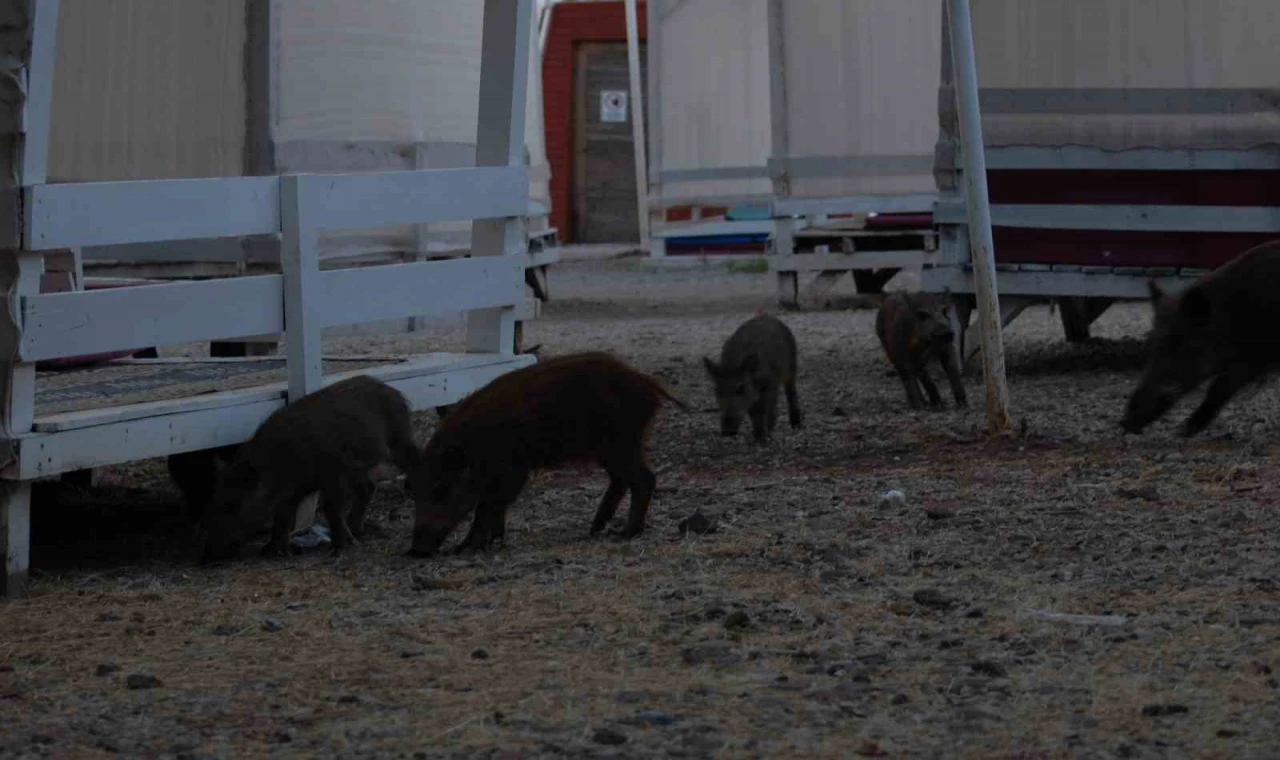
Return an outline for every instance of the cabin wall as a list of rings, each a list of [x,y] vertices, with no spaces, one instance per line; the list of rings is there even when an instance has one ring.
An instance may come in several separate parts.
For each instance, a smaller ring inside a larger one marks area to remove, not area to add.
[[[243,175],[245,159],[245,0],[204,0],[197,2],[153,0],[61,0],[59,14],[56,67],[53,86],[48,173],[50,181],[94,181]]]
[[[658,29],[650,30],[649,45],[657,45],[658,65],[649,74],[657,78],[657,96],[651,128],[658,131],[656,155],[649,159],[659,172],[659,191],[665,203],[682,197],[767,196],[772,192],[770,181],[764,173],[771,150],[768,19],[767,0],[665,0],[656,6]],[[760,176],[720,179],[673,180],[660,175],[668,170],[758,168]]]
[[[818,177],[792,172],[789,196],[799,198],[934,192],[932,161],[938,135],[937,98],[940,71],[942,2],[936,0],[788,0],[781,4],[785,85],[787,158],[822,157],[846,159],[845,163],[826,162],[846,176]]]
[[[1080,0],[1068,4],[1052,0],[973,0],[974,35],[980,86],[985,89],[1016,88],[1064,88],[1094,90],[1071,97],[1070,103],[1031,98],[1020,102],[984,100],[984,135],[987,145],[1086,146],[1108,149],[1157,148],[1242,149],[1280,141],[1276,98],[1255,91],[1280,88],[1280,72],[1272,63],[1280,26],[1280,5],[1270,0]],[[1224,93],[1220,108],[1181,91],[1208,88],[1250,92]],[[955,107],[944,97],[943,111]],[[1124,89],[1132,92],[1117,95],[1105,92]]]

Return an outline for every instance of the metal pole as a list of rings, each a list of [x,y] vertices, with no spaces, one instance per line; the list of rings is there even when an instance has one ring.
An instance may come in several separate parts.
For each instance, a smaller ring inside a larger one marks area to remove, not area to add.
[[[638,25],[636,0],[625,0],[625,9],[630,82],[631,116],[633,135],[638,222],[641,248],[648,251],[650,243],[645,128],[638,44]]]
[[[963,169],[968,216],[968,232],[976,292],[979,333],[982,351],[988,427],[992,433],[1008,429],[1012,425],[1006,381],[989,202],[970,6],[969,0],[948,0],[950,33],[963,159]]]

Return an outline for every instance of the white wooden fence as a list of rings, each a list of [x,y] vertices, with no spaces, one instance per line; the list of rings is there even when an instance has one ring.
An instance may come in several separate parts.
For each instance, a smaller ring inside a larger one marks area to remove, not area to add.
[[[0,327],[0,352],[11,359],[0,366],[4,400],[0,479],[9,481],[0,498],[0,542],[6,558],[0,597],[24,593],[29,556],[30,480],[39,476],[242,442],[272,411],[345,375],[322,377],[320,335],[325,327],[397,318],[468,312],[468,354],[429,354],[409,362],[360,370],[397,386],[417,409],[450,403],[505,372],[532,363],[532,357],[513,355],[515,308],[524,302],[525,235],[519,218],[527,212],[528,173],[522,153],[532,0],[485,0],[476,167],[460,169],[48,185],[44,169],[58,0],[15,0],[31,4],[31,57],[26,63],[27,98],[22,112],[26,150],[18,163],[25,197],[21,251],[0,252],[0,264],[9,269],[7,330]],[[285,384],[35,418],[35,361],[134,347],[234,338],[284,332],[288,378]],[[282,274],[93,291],[39,293],[44,253],[85,246],[257,235],[282,235]],[[472,258],[320,271],[317,241],[322,231],[474,219]]]

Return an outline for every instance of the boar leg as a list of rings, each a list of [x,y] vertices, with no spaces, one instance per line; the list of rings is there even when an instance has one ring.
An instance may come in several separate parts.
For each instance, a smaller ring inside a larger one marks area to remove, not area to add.
[[[298,504],[307,493],[299,493],[294,489],[272,489],[264,501],[274,508],[271,536],[263,551],[264,557],[281,557],[290,555],[289,537],[296,518]]]
[[[952,391],[957,407],[967,407],[966,393],[951,349],[941,352],[940,360]]]
[[[897,368],[899,376],[906,392],[909,404],[914,409],[920,409],[923,405],[923,399],[921,394],[913,371],[907,365],[898,365]]]
[[[788,409],[789,421],[792,428],[799,428],[803,426],[803,413],[799,403],[794,376],[786,381],[784,388]]]
[[[916,370],[919,381],[923,386],[929,398],[930,407],[937,407],[941,405],[942,401],[937,387],[934,383],[928,372],[926,367],[921,364]]]
[[[376,486],[366,472],[364,477],[360,478],[354,485],[353,494],[353,500],[350,507],[350,515],[348,521],[352,534],[357,538],[361,538],[365,535],[367,509],[376,490]]]
[[[656,483],[656,477],[639,455],[626,467],[625,474],[631,495],[631,500],[627,523],[620,535],[621,538],[628,539],[640,535],[645,529],[648,509]]]
[[[765,418],[767,422],[767,430],[771,435],[776,428],[778,417],[779,395],[779,390],[777,385],[773,385],[763,394],[762,399],[764,406]]]
[[[1188,437],[1192,436],[1204,430],[1216,417],[1225,404],[1242,388],[1249,382],[1249,376],[1241,371],[1229,371],[1215,377],[1209,386],[1202,402],[1187,419],[1183,426],[1182,435]]]
[[[350,473],[343,473],[329,478],[322,484],[320,500],[330,529],[333,550],[336,554],[349,546],[354,545],[356,541],[346,517],[347,509],[356,502],[357,483],[362,479],[367,480],[367,473],[354,476]]]
[[[599,505],[590,530],[590,535],[594,536],[604,529],[612,519],[622,499],[628,490],[627,482],[606,465],[605,466],[610,475],[609,485]]]

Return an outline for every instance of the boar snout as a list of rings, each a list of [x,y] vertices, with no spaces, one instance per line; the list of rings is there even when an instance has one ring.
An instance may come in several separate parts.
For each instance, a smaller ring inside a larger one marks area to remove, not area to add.
[[[409,556],[418,557],[430,557],[435,556],[454,526],[453,522],[446,519],[428,518],[423,520],[414,528],[412,543]]]
[[[1150,424],[1161,417],[1175,404],[1181,394],[1169,388],[1155,389],[1139,387],[1129,399],[1121,425],[1124,430],[1133,434],[1139,434]]]

